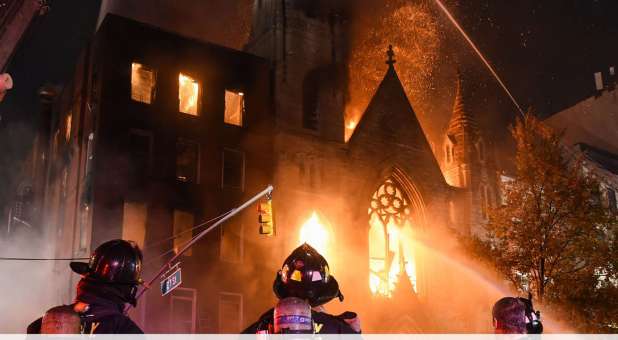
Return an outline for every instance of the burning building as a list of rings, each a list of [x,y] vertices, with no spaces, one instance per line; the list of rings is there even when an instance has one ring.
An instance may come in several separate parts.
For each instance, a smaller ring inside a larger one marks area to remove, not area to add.
[[[325,3],[256,1],[253,31],[245,53],[183,37],[115,15],[108,15],[77,66],[74,81],[62,93],[54,110],[49,177],[45,200],[60,257],[84,257],[99,244],[114,237],[134,240],[144,248],[146,276],[153,273],[197,231],[195,225],[226,212],[272,182],[275,188],[273,205],[276,231],[272,236],[259,235],[256,212],[244,211],[182,256],[183,285],[162,298],[154,289],[144,296],[133,316],[147,332],[238,332],[273,304],[272,281],[287,253],[303,241],[316,246],[326,257],[346,296],[345,308],[360,312],[366,331],[398,332],[487,331],[490,301],[500,294],[496,287],[478,292],[478,286],[448,254],[455,246],[440,235],[474,232],[496,194],[495,171],[485,142],[472,113],[466,110],[463,82],[459,82],[454,111],[444,143],[445,163],[440,166],[397,74],[395,54],[388,49],[383,78],[349,139],[345,135],[346,74],[345,55],[345,14]],[[75,276],[59,294],[68,302]],[[68,269],[57,265],[58,273],[69,277]],[[345,307],[334,303],[328,306],[335,312]]]

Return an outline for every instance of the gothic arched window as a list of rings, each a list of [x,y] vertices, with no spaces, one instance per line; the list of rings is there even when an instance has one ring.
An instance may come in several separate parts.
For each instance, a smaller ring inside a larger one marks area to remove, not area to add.
[[[409,279],[414,292],[417,293],[417,274],[413,238],[413,222],[410,201],[404,191],[396,180],[388,177],[373,195],[368,211],[369,217],[369,243],[370,289],[373,294],[390,297],[395,288],[398,281],[402,279]]]

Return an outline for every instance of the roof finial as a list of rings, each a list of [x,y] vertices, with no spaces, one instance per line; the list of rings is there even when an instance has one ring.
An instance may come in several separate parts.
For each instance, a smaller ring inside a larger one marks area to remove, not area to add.
[[[391,44],[389,44],[387,52],[388,60],[387,58],[386,64],[387,64],[391,67],[393,67],[393,65],[396,61],[394,58],[395,54],[393,50],[393,48]]]

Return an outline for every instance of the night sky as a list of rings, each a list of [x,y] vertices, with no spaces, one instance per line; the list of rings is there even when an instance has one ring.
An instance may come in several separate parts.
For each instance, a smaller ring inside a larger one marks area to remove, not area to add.
[[[612,0],[445,0],[444,2],[505,81],[523,107],[533,105],[541,115],[548,115],[593,93],[594,86],[592,72],[606,70],[608,66],[618,64],[618,1]],[[85,36],[89,35],[99,1],[91,0],[53,0],[51,12],[25,40],[8,71],[13,71],[16,87],[11,96],[21,97],[21,89],[33,90],[31,84],[42,78],[61,85],[76,57],[76,51],[83,47]],[[149,0],[107,0],[111,7],[119,7],[121,13],[143,21],[154,21],[167,29],[240,49],[248,35],[252,0],[179,0],[175,1]],[[446,35],[462,58],[470,52],[468,63],[488,75],[471,51],[464,51],[466,45],[441,12],[435,11],[445,25]],[[0,110],[6,113],[11,99]],[[433,0],[422,0],[434,6]],[[33,68],[41,77],[33,76]],[[389,1],[365,0],[380,3]]]
[[[473,40],[498,71],[522,106],[533,105],[540,115],[545,116],[556,112],[584,98],[594,94],[593,73],[597,71],[607,72],[609,65],[618,65],[618,1],[612,0],[484,0],[480,1],[448,1]]]

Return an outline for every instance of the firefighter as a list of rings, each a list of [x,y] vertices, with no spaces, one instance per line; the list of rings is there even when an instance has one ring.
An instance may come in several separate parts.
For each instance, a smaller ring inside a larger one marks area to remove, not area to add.
[[[495,303],[492,309],[492,314],[495,334],[543,334],[543,326],[541,320],[540,311],[535,311],[532,302],[532,297],[530,294],[527,299],[520,297],[506,297],[502,298]]]
[[[80,317],[74,319],[81,323],[77,328],[84,334],[140,334],[144,332],[124,313],[126,303],[136,306],[136,295],[138,287],[142,282],[141,275],[143,258],[139,247],[133,242],[118,239],[106,242],[99,246],[91,256],[89,263],[71,262],[70,266],[72,270],[82,276],[76,287],[77,292],[75,302],[67,307]],[[57,320],[73,320],[66,317],[67,308],[53,307],[45,315],[32,323],[28,326],[27,333],[32,334],[45,333],[49,325],[58,332],[58,328],[70,330],[76,329],[75,325],[63,325]],[[60,310],[64,314],[58,314]]]
[[[346,312],[338,316],[326,313],[323,305],[335,298],[343,302],[343,297],[336,280],[331,274],[327,261],[312,247],[305,243],[294,250],[284,262],[281,270],[277,273],[273,286],[274,293],[280,300],[276,307],[263,314],[259,320],[243,331],[244,334],[268,333],[287,333],[280,330],[277,324],[293,322],[298,319],[302,324],[287,327],[290,333],[295,329],[304,329],[304,318],[301,311],[303,307],[298,305],[300,300],[307,304],[311,320],[312,329],[308,333],[323,334],[356,334],[361,332],[360,322],[356,314],[352,312]],[[287,314],[288,311],[293,311],[295,315]]]

